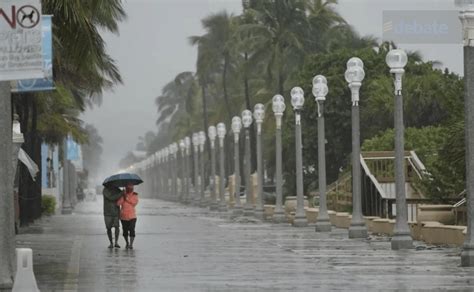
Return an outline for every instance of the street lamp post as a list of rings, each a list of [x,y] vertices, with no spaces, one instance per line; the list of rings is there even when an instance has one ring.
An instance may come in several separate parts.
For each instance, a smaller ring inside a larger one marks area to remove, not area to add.
[[[242,122],[245,129],[245,170],[244,168],[245,174],[245,188],[246,202],[244,206],[244,216],[254,216],[254,208],[253,208],[250,195],[251,195],[251,155],[250,150],[251,152],[250,143],[250,127],[253,121],[252,118],[252,112],[249,110],[244,110],[242,113]]]
[[[225,175],[224,154],[225,156],[224,149],[224,141],[226,134],[226,128],[224,123],[219,123],[217,126],[217,133],[219,140],[219,156],[220,164],[219,171],[220,175],[219,184],[219,194],[220,198],[219,205],[219,211],[223,211],[221,212],[227,211],[227,205],[225,199]]]
[[[278,223],[283,223],[287,221],[285,215],[283,208],[283,200],[282,189],[283,185],[282,166],[282,139],[281,135],[282,119],[283,114],[286,108],[284,97],[280,95],[275,95],[272,100],[272,109],[274,113],[276,121],[276,135],[275,133],[276,146],[276,204],[273,216],[273,222]]]
[[[157,173],[158,165],[158,155],[156,151],[152,156],[153,158],[152,172],[153,182],[153,197],[157,196],[159,189],[159,185]]]
[[[68,152],[67,137],[63,139],[63,177],[62,182],[63,180],[63,185],[62,208],[61,212],[63,215],[66,214],[72,214],[72,206],[70,198],[69,189],[70,189],[69,184],[69,164],[67,156],[68,156]]]
[[[193,133],[192,138],[192,142],[194,149],[194,189],[193,187],[194,192],[193,205],[199,205],[199,197],[198,190],[200,189],[199,184],[199,178],[198,165],[199,161],[198,157],[199,153],[199,134],[197,133]]]
[[[407,55],[404,50],[396,49],[390,51],[386,57],[386,62],[390,68],[390,73],[394,74],[395,78],[395,108],[394,115],[395,137],[395,180],[396,202],[396,223],[394,227],[394,233],[390,243],[393,250],[406,249],[413,248],[413,242],[408,224],[408,215],[406,199],[404,163],[404,133],[403,110],[402,81],[402,77],[405,71],[404,68],[407,63]]]
[[[304,227],[308,225],[307,220],[304,208],[304,200],[303,177],[303,172],[302,151],[303,145],[302,145],[301,122],[301,111],[305,101],[304,96],[304,92],[302,88],[298,87],[294,87],[291,91],[291,103],[295,112],[295,143],[296,165],[296,178],[297,204],[295,216],[293,226],[298,227]]]
[[[181,159],[181,202],[184,203],[186,202],[186,186],[187,182],[186,169],[185,160],[186,162],[186,155],[185,150],[186,152],[186,146],[183,138],[179,143],[180,155]]]
[[[325,131],[324,108],[324,104],[328,90],[327,81],[325,77],[321,75],[318,75],[313,78],[313,88],[312,92],[315,98],[318,108],[318,172],[319,180],[318,178],[319,186],[319,212],[315,229],[316,232],[327,232],[331,231],[331,225],[327,209],[326,179],[325,145]]]
[[[191,153],[191,140],[187,135],[184,140],[185,144],[186,151],[185,160],[185,174],[187,179],[186,180],[186,199],[185,201],[188,205],[190,202],[190,192],[192,180],[192,173],[190,168],[191,164],[191,159],[190,161]]]
[[[178,168],[177,157],[178,147],[177,143],[172,143],[170,147],[171,147],[172,151],[172,173],[173,177],[172,178],[173,198],[174,201],[178,201],[178,195],[177,182],[178,178],[177,174]]]
[[[467,201],[466,205],[467,209],[467,231],[461,255],[461,265],[465,267],[470,267],[474,266],[474,0],[456,0],[455,4],[461,8],[460,17],[463,27],[464,49],[464,67],[465,97],[464,96],[465,112],[466,164],[466,197]]]
[[[210,126],[208,129],[208,134],[210,143],[211,157],[211,164],[210,185],[211,197],[210,210],[214,211],[219,209],[218,208],[217,196],[216,183],[216,160],[215,141],[217,134],[217,130],[215,126]]]
[[[254,110],[254,117],[257,127],[257,177],[258,181],[257,190],[257,199],[255,212],[255,216],[260,219],[264,219],[263,196],[263,181],[264,183],[263,174],[263,168],[262,145],[262,124],[265,117],[265,108],[263,104],[260,103],[255,105]]]
[[[161,171],[162,165],[162,152],[160,149],[157,153],[157,170],[158,188],[158,197],[161,198],[163,193],[163,188]]]
[[[236,116],[232,120],[232,131],[234,135],[234,174],[235,192],[234,197],[235,195],[235,205],[233,211],[233,216],[239,216],[243,214],[243,212],[240,197],[241,178],[240,171],[240,156],[239,137],[242,126],[242,122],[240,117]]]
[[[199,154],[200,160],[200,207],[205,207],[206,205],[205,190],[205,177],[204,148],[206,141],[206,135],[204,131],[200,131],[199,134],[199,148],[200,156]]]
[[[349,238],[367,238],[367,230],[362,213],[361,194],[361,178],[360,155],[360,142],[359,93],[365,74],[363,67],[363,63],[361,59],[354,57],[347,62],[347,69],[345,73],[345,78],[348,83],[351,90],[352,108],[352,191],[353,207],[352,220],[349,229]]]
[[[169,148],[168,146],[164,148],[164,168],[165,186],[165,194],[168,199],[170,195],[170,182],[169,178],[170,178],[169,172],[168,170],[170,166],[169,163],[169,156],[170,156],[169,152]]]

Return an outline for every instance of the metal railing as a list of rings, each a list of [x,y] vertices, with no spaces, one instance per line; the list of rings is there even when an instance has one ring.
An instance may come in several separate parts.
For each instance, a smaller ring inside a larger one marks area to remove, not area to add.
[[[394,218],[396,215],[394,187],[394,151],[380,151],[378,152],[362,152],[360,158],[362,174],[361,180],[362,192],[362,208],[364,216],[376,216],[384,218]],[[429,203],[430,199],[425,199],[422,193],[415,185],[427,172],[425,167],[414,151],[405,151],[405,176],[409,191],[409,196],[407,196],[408,214],[409,221],[416,221],[418,213],[418,205]],[[328,203],[330,208],[337,211],[350,209],[352,205],[352,177],[350,171],[342,176],[335,182],[328,186]]]

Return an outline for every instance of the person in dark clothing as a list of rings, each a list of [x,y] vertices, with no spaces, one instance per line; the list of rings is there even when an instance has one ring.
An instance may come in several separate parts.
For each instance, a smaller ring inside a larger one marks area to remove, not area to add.
[[[121,197],[123,193],[118,187],[108,186],[104,186],[103,193],[103,205],[104,219],[107,231],[107,234],[110,244],[107,248],[120,248],[118,241],[120,233],[119,220],[120,213],[120,209],[117,205],[117,200]],[[112,228],[115,228],[115,243],[113,243],[112,232]]]

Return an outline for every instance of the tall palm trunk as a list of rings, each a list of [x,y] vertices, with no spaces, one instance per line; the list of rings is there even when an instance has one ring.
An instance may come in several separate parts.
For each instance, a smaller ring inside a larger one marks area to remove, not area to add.
[[[222,82],[224,97],[225,102],[226,106],[227,114],[228,112],[227,123],[229,124],[233,115],[232,112],[229,100],[228,92],[227,87],[227,73],[228,69],[229,57],[228,56],[224,56],[224,65],[222,75]]]

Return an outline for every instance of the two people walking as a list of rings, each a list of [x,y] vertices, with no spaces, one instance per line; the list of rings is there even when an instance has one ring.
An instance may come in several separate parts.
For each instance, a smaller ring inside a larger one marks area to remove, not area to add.
[[[135,228],[137,220],[136,212],[135,208],[138,203],[138,193],[134,192],[134,185],[131,183],[127,183],[123,191],[119,188],[112,185],[105,184],[103,192],[104,204],[104,219],[107,231],[107,234],[110,244],[107,248],[120,248],[118,241],[120,232],[119,219],[120,219],[122,226],[124,239],[126,243],[126,249],[133,249],[133,245],[135,238]],[[112,236],[112,228],[114,228],[114,239]]]

